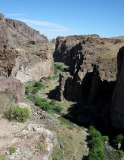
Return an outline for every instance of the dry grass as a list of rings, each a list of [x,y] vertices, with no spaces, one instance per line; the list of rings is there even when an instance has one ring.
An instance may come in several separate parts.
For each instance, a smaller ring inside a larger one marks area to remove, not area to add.
[[[123,45],[124,47],[124,40],[121,40],[123,41],[116,44],[108,43],[104,45],[104,48],[106,48],[106,50],[98,53],[96,55],[99,57],[107,59],[111,59],[116,57],[119,50]]]
[[[59,143],[60,146],[56,147],[54,150],[52,157],[53,157],[59,160],[60,159],[62,159],[73,160],[75,156],[76,160],[81,160],[84,155],[85,157],[88,153],[88,149],[87,147],[86,138],[87,134],[85,130],[77,126],[76,126],[72,123],[65,120],[61,120],[63,121],[58,121],[57,134],[58,139]]]
[[[5,110],[9,108],[9,107],[14,105],[15,103],[15,101],[12,95],[11,94],[6,92],[7,93],[0,93],[0,112],[4,112],[2,111]]]

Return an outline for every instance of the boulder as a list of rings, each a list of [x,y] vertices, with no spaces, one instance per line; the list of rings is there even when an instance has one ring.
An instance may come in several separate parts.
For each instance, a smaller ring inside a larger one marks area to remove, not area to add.
[[[7,79],[3,77],[0,77],[0,92],[10,92],[13,96],[14,97],[16,102],[21,102],[23,100],[25,92],[25,88],[24,84],[17,80],[13,79]]]

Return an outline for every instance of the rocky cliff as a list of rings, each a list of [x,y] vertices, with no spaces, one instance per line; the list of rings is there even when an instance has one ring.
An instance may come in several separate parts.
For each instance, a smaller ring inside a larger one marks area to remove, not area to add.
[[[69,68],[70,74],[69,78],[66,78],[69,76],[65,76],[65,85],[63,93],[66,98],[71,97],[71,100],[77,100],[82,99],[83,101],[83,96],[85,96],[90,93],[91,88],[90,90],[91,85],[95,85],[91,83],[94,76],[97,73],[98,76],[100,81],[103,82],[108,81],[106,82],[111,82],[116,80],[117,66],[117,62],[116,57],[117,53],[116,51],[112,52],[113,47],[119,48],[123,43],[124,45],[124,41],[123,41],[116,39],[107,39],[99,38],[101,37],[94,35],[90,35],[92,36],[82,36],[82,41],[75,45],[69,50],[67,54],[67,58],[65,55],[65,59],[67,59],[70,69]],[[62,51],[62,53],[57,53],[61,55],[60,56],[61,61],[67,64],[61,57],[64,53]],[[56,57],[56,53],[55,51],[54,57]],[[67,45],[67,50],[68,50],[68,46]],[[69,38],[71,37],[67,37],[67,39]],[[57,49],[57,45],[56,43],[56,47]],[[66,44],[65,47],[66,49]]]
[[[77,38],[75,38],[75,45],[72,41],[72,45],[69,49],[68,43],[65,42],[69,40],[67,39],[72,39],[72,37],[58,38],[55,51],[54,58],[69,65],[70,69],[69,68],[69,73],[64,75],[60,75],[60,80],[59,91],[57,96],[59,100],[64,100],[64,98],[70,100],[80,102],[80,107],[77,107],[77,110],[80,110],[80,113],[74,118],[81,122],[90,123],[94,124],[99,122],[100,124],[106,123],[107,126],[111,122],[110,115],[111,113],[116,120],[115,110],[119,112],[119,117],[121,112],[117,109],[117,105],[118,101],[116,97],[112,99],[116,99],[117,103],[113,102],[115,107],[111,111],[111,98],[115,87],[117,70],[117,54],[120,47],[124,45],[124,39],[114,38],[110,39],[102,38],[96,35],[87,36],[82,36],[79,42],[77,44]],[[117,123],[118,123],[118,118],[116,119]],[[64,60],[62,58],[64,54]],[[119,93],[117,94],[119,98]],[[114,127],[115,126],[117,128],[115,123]]]
[[[25,23],[18,21],[5,18],[1,13],[0,15],[0,66],[0,74],[1,76],[10,77],[10,76],[20,80],[23,82],[34,80],[38,80],[43,76],[53,75],[53,69],[54,71],[53,64],[53,60],[52,55],[54,48],[54,43],[46,43],[48,42],[47,38],[43,35],[40,35],[39,32],[27,26]]]
[[[113,126],[118,129],[123,129],[124,131],[124,97],[123,99],[124,93],[124,47],[123,47],[119,50],[117,58],[118,62],[118,69],[117,80],[114,90],[112,98],[111,113],[111,117]]]

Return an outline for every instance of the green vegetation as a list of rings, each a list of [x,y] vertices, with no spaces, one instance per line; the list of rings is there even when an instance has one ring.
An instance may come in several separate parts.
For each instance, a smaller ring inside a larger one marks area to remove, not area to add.
[[[10,107],[8,110],[4,111],[4,115],[11,121],[11,120],[15,120],[19,122],[25,122],[29,117],[29,112],[28,108],[13,107]]]
[[[9,150],[10,151],[10,155],[11,155],[16,152],[16,146],[11,146]]]
[[[52,160],[58,160],[56,158],[52,158]]]
[[[35,105],[42,109],[46,111],[51,111],[52,110],[60,113],[62,109],[62,107],[56,104],[53,100],[50,102],[47,101],[47,99],[41,98],[37,95],[35,93],[34,97],[35,101]]]
[[[35,88],[32,90],[32,93],[35,94],[43,87],[43,84],[40,82],[35,82],[33,87]]]
[[[124,151],[122,150],[118,150],[118,152],[121,158],[124,157]]]
[[[109,141],[109,137],[107,136],[103,136],[103,141],[105,142]]]
[[[88,160],[105,160],[104,153],[104,145],[102,136],[100,132],[96,130],[93,126],[90,126],[89,129],[89,135],[90,133],[89,137],[89,141],[90,149],[89,153]]]
[[[40,82],[36,82],[38,81],[34,82],[28,82],[25,88],[25,97],[30,100],[31,97],[30,96],[31,93],[36,94],[43,86],[44,85]]]
[[[54,64],[54,69],[56,74],[58,69],[59,70],[62,72],[65,72],[65,69],[62,65],[58,64]]]
[[[53,98],[50,103],[52,105],[56,105],[56,102]]]
[[[45,79],[53,80],[58,78],[58,75],[53,75],[55,76],[49,76]]]
[[[25,93],[27,96],[30,92],[30,86],[26,86],[25,89]]]
[[[42,152],[40,151],[45,152],[47,151],[46,145],[44,143],[40,142],[36,147],[36,151],[38,152]]]
[[[2,153],[4,154],[0,155],[0,160],[5,160],[6,158],[6,153]]]
[[[114,141],[113,139],[113,142],[115,146],[116,148],[120,142],[121,145],[122,143],[124,139],[124,138],[123,134],[120,134],[116,136],[115,139]]]
[[[30,94],[29,96],[30,92],[30,85],[28,83],[25,88],[25,97],[28,99],[30,99]]]

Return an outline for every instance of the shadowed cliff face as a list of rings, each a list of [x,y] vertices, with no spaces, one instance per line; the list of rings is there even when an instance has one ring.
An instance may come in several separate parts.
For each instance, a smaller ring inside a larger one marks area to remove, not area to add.
[[[40,35],[39,32],[27,26],[25,23],[18,21],[10,19],[6,19],[1,13],[0,16],[0,75],[3,76],[8,77],[10,76],[20,80],[23,82],[25,82],[33,80],[38,80],[43,76],[53,75],[53,69],[54,71],[53,63],[53,59],[52,55],[54,48],[54,43],[48,43],[47,37],[43,36],[45,35]]]
[[[111,115],[112,123],[115,128],[124,130],[124,47],[122,47],[119,51],[117,58],[118,62],[118,70],[117,79],[116,86],[115,86],[112,98],[111,113]]]
[[[77,105],[69,112],[75,112],[73,113],[79,112],[74,118],[79,122],[89,124],[93,124],[105,126],[111,126],[111,120],[113,125],[117,129],[124,129],[124,123],[123,116],[124,110],[123,103],[124,105],[123,98],[123,78],[124,74],[123,67],[124,69],[123,62],[123,56],[124,48],[120,49],[119,54],[118,51],[119,49],[124,43],[123,39],[103,39],[97,36],[90,35],[92,36],[84,36],[82,41],[75,45],[69,49],[66,42],[69,37],[65,38],[65,40],[60,40],[63,38],[58,39],[59,42],[57,42],[56,49],[54,56],[55,58],[57,54],[56,60],[60,58],[59,61],[64,62],[69,65],[70,69],[70,73],[64,75],[60,75],[60,84],[58,88],[59,92],[58,95],[59,95],[58,99],[63,101],[65,97],[65,99],[78,102],[79,105]],[[64,53],[65,59],[60,59]],[[116,57],[118,52],[118,58]],[[62,47],[65,51],[63,52]],[[118,75],[117,72],[117,67],[118,69]],[[67,48],[67,53],[66,50],[66,46]],[[112,99],[112,104],[111,102]],[[60,53],[60,57],[59,56]]]
[[[60,87],[61,97],[60,99],[64,99],[62,98],[62,94],[64,94],[64,97],[69,100],[78,100],[85,101],[86,97],[88,96],[91,89],[91,85],[94,85],[92,81],[93,81],[94,74],[95,76],[96,74],[99,80],[99,82],[96,77],[96,83],[94,88],[96,88],[97,89],[99,85],[97,85],[97,83],[102,82],[113,82],[116,80],[117,66],[117,62],[116,58],[112,58],[108,59],[104,57],[105,58],[98,56],[100,51],[102,50],[106,50],[104,47],[103,43],[107,43],[109,42],[104,42],[104,40],[97,37],[97,39],[92,36],[91,37],[81,42],[75,46],[70,50],[70,55],[74,55],[70,57],[70,66],[69,64],[70,70],[70,75],[66,75],[62,77],[62,81],[61,86],[63,85],[65,87]],[[105,40],[105,41],[109,41],[110,40]],[[61,92],[61,88],[63,88],[62,90]],[[95,93],[95,89],[93,89],[94,91]],[[113,39],[112,42],[113,44]],[[95,84],[95,79],[94,82]],[[97,75],[96,73],[97,71]]]

